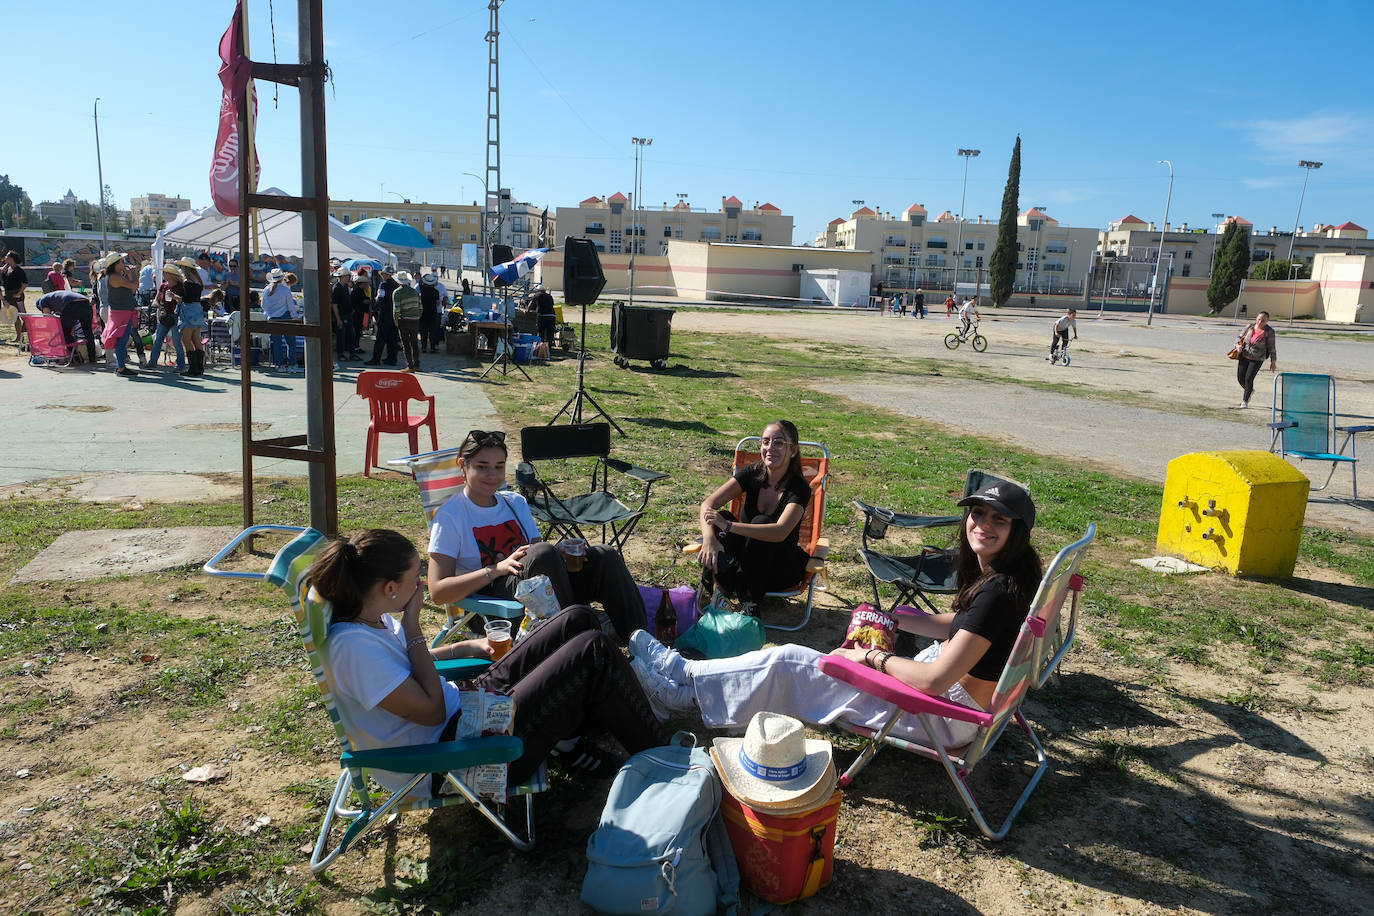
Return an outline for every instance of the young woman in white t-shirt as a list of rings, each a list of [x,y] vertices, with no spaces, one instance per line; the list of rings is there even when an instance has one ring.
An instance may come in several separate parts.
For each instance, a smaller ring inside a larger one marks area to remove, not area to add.
[[[430,595],[437,604],[450,604],[475,594],[511,599],[520,580],[547,574],[561,606],[596,601],[602,605],[622,642],[647,623],[641,595],[619,552],[606,545],[588,545],[581,571],[570,573],[560,552],[551,544],[541,541],[539,530],[522,495],[501,488],[506,484],[507,449],[504,432],[473,430],[466,436],[458,452],[466,481],[463,489],[441,507],[430,524]]]
[[[457,687],[437,674],[435,659],[491,656],[491,646],[484,637],[431,649],[419,623],[425,588],[418,551],[406,537],[391,530],[373,529],[328,543],[307,575],[313,588],[331,603],[329,654],[337,706],[350,735],[361,748],[411,746],[454,738],[461,712]],[[523,740],[523,754],[509,765],[509,783],[520,785],[550,755],[565,771],[600,778],[612,778],[624,760],[584,737],[609,733],[631,754],[668,741],[622,652],[601,629],[593,611],[574,605],[547,622],[474,680],[477,685],[515,697],[514,734]],[[394,791],[408,782],[404,775],[375,770],[372,775]]]

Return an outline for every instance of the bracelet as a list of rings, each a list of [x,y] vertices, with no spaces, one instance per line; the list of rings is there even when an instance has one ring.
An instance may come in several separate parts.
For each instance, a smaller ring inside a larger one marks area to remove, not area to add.
[[[423,635],[416,635],[409,638],[406,643],[406,649],[408,651],[415,646],[421,644],[423,644],[427,641]]]
[[[731,531],[733,525],[733,521],[729,519],[725,519],[725,526],[722,533],[727,534]]]
[[[879,650],[876,648],[870,648],[864,655],[865,664],[869,667],[876,667],[873,663],[872,658],[873,654]]]
[[[878,660],[877,670],[881,673],[887,674],[886,669],[886,664],[894,654],[890,652],[883,652]]]
[[[488,584],[494,581],[493,566],[485,566],[484,570],[486,574]]]

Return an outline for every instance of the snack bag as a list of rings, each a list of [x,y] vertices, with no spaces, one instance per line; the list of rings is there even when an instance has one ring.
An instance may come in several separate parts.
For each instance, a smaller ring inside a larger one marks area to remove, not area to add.
[[[516,638],[518,642],[541,623],[560,612],[561,608],[548,576],[539,575],[520,582],[516,587],[515,599],[523,605],[526,611]]]
[[[863,647],[880,649],[889,652],[893,651],[895,643],[896,624],[893,616],[864,602],[853,610],[842,647],[847,648]]]
[[[461,715],[459,719],[456,738],[470,738],[489,735],[508,735],[512,733],[515,704],[513,697],[482,688],[460,690]],[[484,764],[455,771],[461,780],[482,798],[501,803],[507,800],[507,764]]]

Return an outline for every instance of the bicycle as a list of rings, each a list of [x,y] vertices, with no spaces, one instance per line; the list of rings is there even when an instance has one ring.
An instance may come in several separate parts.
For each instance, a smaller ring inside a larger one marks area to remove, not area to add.
[[[1057,347],[1053,349],[1050,357],[1048,358],[1052,366],[1060,364],[1067,366],[1070,364],[1070,358],[1068,352],[1069,345],[1067,340],[1062,340]]]
[[[984,352],[987,347],[987,339],[977,332],[978,322],[973,320],[966,331],[961,328],[958,332],[952,332],[946,335],[944,339],[945,346],[952,350],[957,349],[961,344],[969,341],[976,352]]]

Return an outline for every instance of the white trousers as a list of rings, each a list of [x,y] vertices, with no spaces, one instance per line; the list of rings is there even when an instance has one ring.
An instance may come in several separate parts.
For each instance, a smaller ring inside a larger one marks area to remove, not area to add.
[[[816,665],[823,653],[805,646],[788,644],[764,649],[731,658],[688,662],[688,668],[704,723],[711,728],[745,728],[756,712],[767,711],[788,715],[817,727],[841,721],[873,729],[881,727],[893,705],[824,674]],[[934,725],[935,738],[945,747],[960,747],[970,742],[979,730],[974,724],[940,718]],[[931,741],[928,733],[914,715],[903,714],[891,734],[926,745]],[[942,695],[948,700],[982,711],[982,707],[957,682]],[[941,644],[937,642],[916,656],[915,661],[930,662],[939,656]]]

